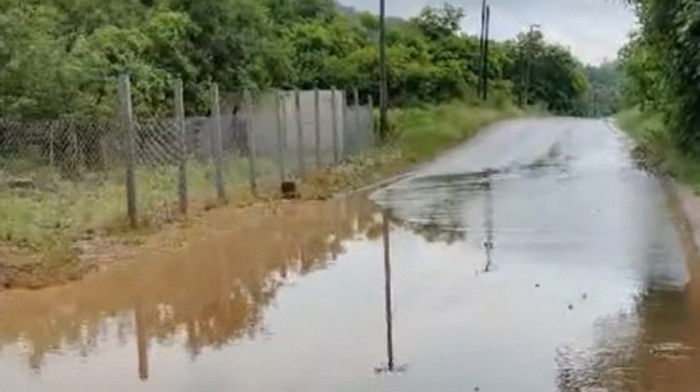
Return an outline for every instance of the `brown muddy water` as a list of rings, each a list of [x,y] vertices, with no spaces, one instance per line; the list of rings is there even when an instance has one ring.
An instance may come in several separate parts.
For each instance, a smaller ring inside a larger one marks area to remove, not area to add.
[[[361,194],[317,204],[284,205],[277,212],[218,221],[207,238],[178,253],[115,269],[72,285],[35,292],[11,292],[0,295],[0,377],[3,391],[336,391],[699,391],[700,286],[694,278],[697,260],[686,260],[661,183],[636,167],[630,159],[623,138],[598,121],[553,119],[502,123],[399,182],[370,195]]]

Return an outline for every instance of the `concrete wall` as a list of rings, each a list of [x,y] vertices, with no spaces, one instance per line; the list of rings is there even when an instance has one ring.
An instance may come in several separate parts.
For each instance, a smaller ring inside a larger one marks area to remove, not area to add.
[[[255,103],[255,115],[253,123],[257,156],[269,158],[278,162],[278,108],[280,120],[285,171],[294,175],[299,175],[299,144],[306,171],[317,168],[315,91],[300,91],[300,110],[297,114],[294,92],[285,91],[279,93],[280,99],[279,106],[275,101],[277,92],[264,94]],[[336,128],[335,126],[338,159],[340,159],[370,147],[373,143],[373,122],[371,110],[368,106],[346,107],[342,92],[336,91],[335,98]],[[323,167],[334,163],[333,92],[329,90],[319,90],[319,131],[320,162]],[[301,119],[301,132],[299,132],[299,115]]]
[[[307,173],[316,169],[319,163],[323,167],[335,164],[334,137],[335,128],[338,161],[373,146],[373,114],[369,106],[347,106],[342,92],[335,91],[335,112],[336,126],[333,128],[333,92],[329,90],[319,90],[319,162],[316,151],[316,132],[315,91],[300,91],[300,109],[298,114],[295,101],[295,93],[291,91],[271,92],[263,94],[257,98],[253,104],[253,117],[250,126],[254,137],[255,157],[266,166],[265,175],[275,172],[279,175],[281,165],[285,170],[285,177],[297,177],[301,173],[300,157]],[[234,116],[227,111],[222,113],[221,119],[222,131],[222,149],[225,156],[247,157],[250,151],[248,130],[249,118],[246,106],[241,104],[238,113]],[[188,138],[188,150],[200,161],[211,161],[213,156],[212,143],[212,120],[208,117],[191,117],[186,119]],[[281,136],[282,151],[281,161],[278,141]],[[301,132],[299,132],[298,119],[301,118]]]

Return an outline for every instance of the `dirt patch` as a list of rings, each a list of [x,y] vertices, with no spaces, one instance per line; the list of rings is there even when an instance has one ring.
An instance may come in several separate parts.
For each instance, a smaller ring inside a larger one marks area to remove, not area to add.
[[[689,264],[691,272],[695,272],[700,264],[700,258],[698,249],[700,249],[700,197],[688,186],[674,182],[670,182],[670,188],[672,208],[674,212],[679,230],[681,239]]]
[[[76,280],[95,267],[90,263],[82,263],[77,260],[65,260],[59,258],[55,260],[47,260],[41,256],[36,255],[24,250],[4,244],[0,244],[0,290],[18,288],[37,289],[53,285]]]

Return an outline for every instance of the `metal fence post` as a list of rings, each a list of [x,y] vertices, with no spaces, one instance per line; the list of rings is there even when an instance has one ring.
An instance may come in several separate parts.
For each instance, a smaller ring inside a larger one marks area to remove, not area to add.
[[[288,116],[287,97],[287,92],[281,92],[282,106],[282,114],[283,122],[282,120],[283,130],[283,147],[285,151],[288,149],[288,144],[289,120]]]
[[[322,166],[321,155],[321,135],[320,102],[320,94],[317,86],[314,90],[314,110],[315,118],[314,116],[315,128],[315,148],[316,168],[320,170]]]
[[[257,188],[256,177],[257,177],[255,161],[256,148],[255,137],[254,111],[251,92],[247,88],[244,92],[244,98],[246,107],[247,115],[246,129],[249,153],[249,176],[251,192],[255,195],[257,195]]]
[[[339,159],[338,131],[337,116],[337,92],[334,86],[331,91],[332,91],[331,105],[332,115],[331,113],[332,121],[332,133],[333,153],[334,163],[338,163]]]
[[[218,198],[221,203],[227,203],[223,177],[222,129],[221,126],[221,115],[219,99],[219,91],[217,83],[212,83],[211,88],[211,113],[213,121],[212,127],[213,135],[212,140],[213,144],[212,148],[214,155],[216,189]]]
[[[374,104],[372,95],[371,94],[367,96],[368,102],[369,111],[371,115],[370,118],[371,119],[370,124],[370,128],[372,132],[373,135],[374,131]]]
[[[107,153],[108,148],[105,136],[100,134],[99,138],[100,152],[100,165],[99,165],[101,169],[106,170],[108,165],[108,151]]]
[[[342,111],[343,115],[342,130],[342,154],[341,154],[343,158],[347,156],[350,149],[349,146],[350,145],[349,140],[349,106],[347,100],[347,92],[343,91],[341,96],[342,100]]]
[[[49,164],[51,168],[54,168],[55,162],[55,149],[54,130],[54,126],[53,123],[50,127],[49,132],[49,139],[50,137],[49,144]]]
[[[125,132],[127,148],[126,188],[127,192],[127,211],[131,227],[136,227],[138,222],[136,200],[135,162],[136,156],[136,148],[135,127],[133,119],[133,113],[131,97],[130,79],[128,74],[122,74],[119,78],[119,85],[118,87],[121,111],[120,116],[123,129]]]
[[[355,134],[358,135],[361,131],[361,120],[360,105],[359,92],[357,88],[356,87],[353,91],[353,98],[355,109]]]
[[[186,132],[183,91],[183,84],[181,79],[177,79],[174,84],[174,107],[176,119],[176,123],[179,139],[179,152],[178,185],[179,207],[181,214],[187,214],[188,207],[187,171],[187,155]]]
[[[303,180],[305,177],[304,144],[303,119],[302,120],[301,101],[300,94],[299,90],[295,90],[295,105],[297,125],[297,142],[299,173],[299,177]]]
[[[71,157],[73,169],[75,175],[79,175],[80,169],[80,162],[79,149],[77,133],[75,129],[71,129]]]
[[[375,131],[374,110],[373,96],[370,93],[367,97],[368,101],[369,111],[368,109],[369,115],[369,125],[368,123],[369,130],[370,140],[373,145],[377,144],[374,129]]]
[[[282,97],[281,92],[277,91],[275,93],[275,104],[277,119],[276,129],[277,135],[277,149],[280,180],[283,183],[286,179],[285,163],[284,150],[284,140],[287,138],[284,134],[286,130],[283,130],[282,107]]]

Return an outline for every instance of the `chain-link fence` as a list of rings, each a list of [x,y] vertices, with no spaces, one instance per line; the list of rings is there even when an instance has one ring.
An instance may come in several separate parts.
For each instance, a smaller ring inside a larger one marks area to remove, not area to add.
[[[279,187],[280,182],[306,178],[314,171],[336,164],[372,146],[374,142],[374,121],[371,97],[362,105],[358,94],[324,90],[266,92],[254,97],[247,93],[219,95],[217,85],[212,86],[210,113],[205,116],[185,117],[181,85],[177,84],[174,93],[174,111],[168,118],[132,114],[128,78],[121,78],[120,94],[121,113],[118,119],[76,118],[36,121],[0,119],[0,222],[0,233],[4,238],[31,237],[32,232],[68,226],[74,230],[95,230],[116,227],[115,223],[158,223],[170,221],[177,214],[186,213],[190,202],[208,205],[225,202],[234,190],[249,187],[254,193],[263,187]]]
[[[84,117],[83,119],[64,119],[37,121],[0,120],[0,170],[6,173],[27,175],[38,169],[52,169],[66,178],[77,178],[83,173],[100,171],[123,164],[123,148],[120,143],[118,122]]]

